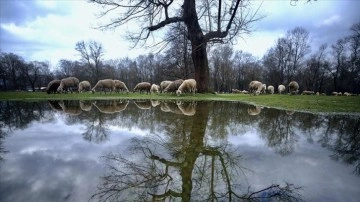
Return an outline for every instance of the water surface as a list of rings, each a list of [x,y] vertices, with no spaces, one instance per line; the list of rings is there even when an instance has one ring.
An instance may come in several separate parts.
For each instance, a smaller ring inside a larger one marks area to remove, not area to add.
[[[95,101],[64,101],[30,102],[1,101],[0,106],[0,201],[124,201],[149,201],[163,199],[167,201],[210,201],[216,199],[220,201],[239,201],[246,198],[259,199],[275,196],[291,200],[301,199],[305,201],[357,201],[360,197],[360,135],[360,117],[352,115],[318,115],[257,107],[236,102],[202,102],[139,100],[99,100]]]

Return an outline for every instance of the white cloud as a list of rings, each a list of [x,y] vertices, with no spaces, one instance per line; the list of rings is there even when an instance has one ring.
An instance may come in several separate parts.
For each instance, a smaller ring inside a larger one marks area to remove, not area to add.
[[[321,27],[328,26],[332,26],[341,22],[341,16],[336,14],[337,15],[333,15],[328,18],[325,19],[317,23],[316,22],[316,26]]]

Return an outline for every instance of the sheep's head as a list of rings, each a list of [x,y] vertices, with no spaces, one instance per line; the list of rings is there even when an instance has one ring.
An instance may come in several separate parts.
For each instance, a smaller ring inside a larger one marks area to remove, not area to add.
[[[179,97],[181,93],[181,91],[179,90],[177,90],[176,93]]]

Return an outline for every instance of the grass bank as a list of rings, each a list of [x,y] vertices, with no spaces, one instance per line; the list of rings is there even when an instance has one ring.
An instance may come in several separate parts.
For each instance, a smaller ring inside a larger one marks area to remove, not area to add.
[[[49,95],[44,92],[0,92],[0,100],[20,100],[27,101],[56,100],[70,99],[79,100],[108,99],[154,99],[163,100],[174,99],[197,100],[239,101],[267,107],[270,107],[298,111],[306,111],[316,113],[353,113],[360,114],[360,96],[325,96],[303,95],[292,96],[286,95],[280,95],[276,94],[272,95],[267,95],[253,96],[242,94],[207,94],[185,95],[180,96],[165,94],[155,95],[157,94],[149,95],[136,93],[122,94],[113,94],[85,93],[77,94],[79,93],[67,94],[51,94]]]

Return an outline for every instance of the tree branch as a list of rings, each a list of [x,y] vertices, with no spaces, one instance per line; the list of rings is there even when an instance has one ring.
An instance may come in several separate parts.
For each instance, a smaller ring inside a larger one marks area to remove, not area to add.
[[[180,17],[171,17],[173,18],[164,19],[166,20],[162,21],[156,25],[150,26],[147,28],[149,31],[154,31],[159,29],[169,24],[173,23],[180,22],[184,21],[184,18]]]

